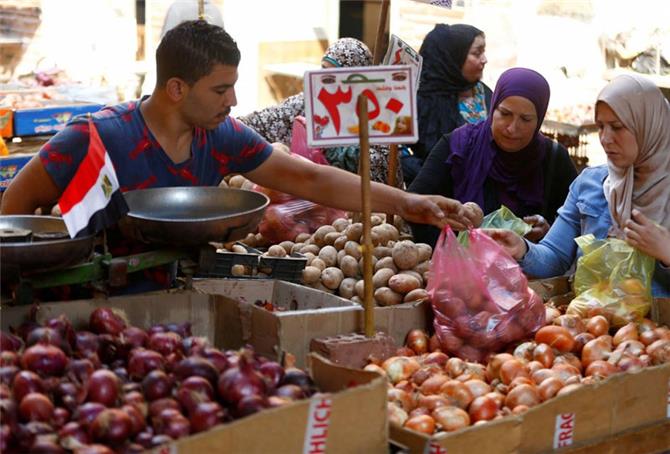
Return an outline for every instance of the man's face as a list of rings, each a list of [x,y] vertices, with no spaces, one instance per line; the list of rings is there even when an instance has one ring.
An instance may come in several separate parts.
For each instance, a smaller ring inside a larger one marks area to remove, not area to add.
[[[234,86],[238,78],[237,66],[216,64],[210,73],[197,81],[193,86],[189,88],[188,93],[184,100],[182,112],[190,124],[207,129],[213,129],[223,122],[230,113],[232,107],[237,104]]]

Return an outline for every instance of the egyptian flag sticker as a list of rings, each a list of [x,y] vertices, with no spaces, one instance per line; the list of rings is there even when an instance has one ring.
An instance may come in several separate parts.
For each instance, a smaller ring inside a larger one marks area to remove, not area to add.
[[[114,167],[94,124],[89,114],[88,120],[90,135],[88,151],[71,181],[63,193],[58,204],[60,208],[69,233],[72,238],[94,234],[105,228],[116,224],[121,217],[127,213],[129,209],[121,192]]]

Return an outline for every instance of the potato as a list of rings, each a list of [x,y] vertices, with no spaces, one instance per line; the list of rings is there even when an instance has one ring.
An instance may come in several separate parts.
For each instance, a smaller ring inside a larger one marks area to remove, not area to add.
[[[318,256],[321,260],[323,260],[327,267],[331,267],[337,265],[337,250],[332,246],[326,245],[319,251]]]
[[[345,235],[339,232],[329,232],[331,233],[327,233],[324,237],[324,243],[327,245],[333,245],[335,241],[339,239],[340,237],[344,237],[346,239]]]
[[[284,241],[278,244],[285,250],[286,254],[290,254],[295,243],[291,241]]]
[[[240,189],[247,190],[253,190],[255,183],[247,179],[245,179]]]
[[[372,215],[370,219],[371,219],[371,225],[373,226],[377,226],[383,223],[384,221],[384,220],[381,216],[377,215]]]
[[[399,294],[395,292],[391,289],[387,287],[381,287],[376,289],[374,293],[374,298],[378,305],[385,306],[389,306],[396,305],[402,303],[403,297]]]
[[[224,180],[221,180],[221,181],[218,186],[221,188],[227,188],[229,187],[228,183]],[[58,214],[55,214],[52,210],[52,215],[56,216]],[[55,205],[56,208],[59,205]]]
[[[400,235],[398,229],[396,229],[393,225],[384,223],[379,226],[379,228],[383,230],[387,241],[396,241],[398,240]]]
[[[247,272],[244,265],[240,264],[236,264],[231,267],[231,274],[234,276],[243,276],[248,273]]]
[[[364,297],[364,279],[363,281],[362,279],[357,281],[354,287],[355,291],[355,293],[359,298],[363,299]]]
[[[332,266],[323,270],[321,274],[321,281],[323,285],[329,289],[334,290],[339,288],[340,284],[344,278],[343,272],[337,267]]]
[[[357,223],[353,223],[346,228],[344,232],[349,240],[359,242],[361,238],[363,230],[363,226],[361,222]]]
[[[308,252],[303,254],[307,259],[306,266],[309,266],[313,260],[316,256],[312,253]]]
[[[302,232],[304,233],[302,233],[298,234],[295,238],[295,243],[304,242],[311,237],[311,234]]]
[[[374,256],[379,259],[386,257],[391,257],[392,255],[392,249],[388,247],[384,246],[378,246],[374,248],[373,253]]]
[[[343,273],[347,277],[352,277],[350,278],[356,277],[360,275],[360,271],[359,267],[358,262],[355,258],[350,256],[345,253],[340,262],[339,261],[339,266]],[[343,250],[339,252],[344,252]]]
[[[393,257],[385,257],[378,260],[375,265],[374,270],[377,271],[380,269],[384,268],[388,268],[394,270],[394,274],[398,272],[398,268],[395,264]]]
[[[289,252],[289,254],[299,253],[304,246],[304,243],[294,243]]]
[[[429,260],[432,256],[432,248],[430,245],[423,243],[416,243],[415,246],[418,252],[418,260],[419,262],[423,262]]]
[[[251,247],[255,247],[256,243],[256,237],[254,233],[250,233],[241,241],[245,244]]]
[[[339,287],[338,292],[339,296],[344,298],[351,299],[355,294],[355,290],[354,288],[357,281],[354,278],[348,277],[343,279]]]
[[[411,291],[404,296],[403,302],[410,303],[426,301],[430,299],[428,292],[425,289],[419,288]]]
[[[420,287],[423,287],[423,283],[424,285],[422,274],[412,270],[404,270],[397,273],[400,274],[409,275],[414,277],[419,281]]]
[[[314,244],[307,244],[299,251],[303,254],[311,253],[315,255],[318,255],[320,250],[319,246],[318,246]]]
[[[269,246],[270,244],[270,242],[264,237],[263,237],[261,233],[257,233],[256,236],[256,247],[262,247]]]
[[[238,244],[234,244],[231,249],[231,252],[236,253],[240,253],[245,254],[249,253],[246,248]]]
[[[480,226],[484,218],[484,214],[482,210],[477,203],[473,202],[467,202],[463,204],[465,209],[469,211],[468,217],[472,222],[474,227],[476,228]]]
[[[349,220],[344,218],[339,218],[332,222],[332,226],[334,227],[337,232],[344,232],[344,231],[350,224]]]
[[[390,278],[395,275],[394,270],[387,268],[382,268],[376,272],[373,276],[373,284],[375,289],[387,286]]]
[[[408,293],[413,290],[420,288],[421,282],[415,277],[410,275],[404,274],[396,274],[389,279],[388,283],[388,287],[394,291],[403,295]]]
[[[344,250],[346,251],[347,255],[349,255],[353,257],[358,260],[362,257],[362,252],[360,244],[358,242],[351,240],[350,240],[345,243]]]
[[[266,255],[270,257],[284,257],[287,255],[286,251],[282,246],[278,245],[272,245],[268,250],[265,255]]]
[[[370,232],[372,245],[374,247],[382,245],[386,243],[385,231],[375,231],[371,230],[371,234]],[[364,239],[361,244],[365,243]]]
[[[348,239],[345,235],[341,235],[334,241],[333,245],[338,251],[343,250],[345,245],[348,241]]]
[[[416,265],[413,269],[413,271],[415,271],[423,276],[425,272],[429,271],[431,262],[429,260],[425,261],[423,261]]]
[[[360,305],[363,305],[363,300],[359,296],[355,295],[350,298],[351,301]]]
[[[307,266],[303,269],[302,276],[303,282],[306,284],[313,284],[320,281],[322,270],[316,267],[312,266]]]
[[[335,232],[335,228],[331,225],[326,225],[319,227],[313,235],[315,244],[321,247],[326,245],[325,240],[325,235],[328,233]]]
[[[400,270],[407,270],[411,269],[419,263],[418,256],[418,251],[413,242],[406,240],[397,243],[393,246],[392,255],[394,262]]]
[[[315,257],[311,262],[310,266],[313,266],[319,268],[322,272],[327,267],[325,262],[321,259],[319,257]]]
[[[241,175],[234,175],[229,179],[228,183],[231,188],[235,188],[240,189],[244,183],[244,182],[248,180],[243,176]]]
[[[317,282],[316,284],[312,284],[311,287],[318,290],[331,294],[335,294],[335,290],[331,289],[330,289],[324,285],[323,284],[322,282]]]

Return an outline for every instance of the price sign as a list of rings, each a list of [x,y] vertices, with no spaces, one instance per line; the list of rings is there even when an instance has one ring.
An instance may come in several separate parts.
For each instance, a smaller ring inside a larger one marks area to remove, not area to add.
[[[310,147],[325,147],[339,145],[359,145],[359,122],[356,105],[359,94],[368,98],[369,142],[374,144],[391,143],[415,143],[418,139],[416,104],[414,76],[410,65],[349,68],[339,68],[310,71],[305,72],[305,108],[307,124],[307,140]]]
[[[382,63],[384,65],[410,65],[413,69],[415,80],[415,87],[418,91],[423,57],[405,42],[395,35],[391,35],[389,46]]]

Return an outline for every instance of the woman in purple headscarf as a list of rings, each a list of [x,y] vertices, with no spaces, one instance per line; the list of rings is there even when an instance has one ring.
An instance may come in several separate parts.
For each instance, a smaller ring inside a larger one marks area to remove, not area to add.
[[[543,136],[540,131],[550,97],[550,89],[546,80],[537,72],[524,68],[513,68],[504,72],[499,79],[492,97],[492,114],[482,123],[465,125],[442,137],[433,148],[419,174],[408,191],[423,194],[441,194],[464,202],[476,202],[488,214],[504,205],[534,227],[526,238],[538,242],[548,230],[568,193],[570,183],[576,178],[577,172],[565,148]],[[437,229],[424,226],[412,225],[415,241],[434,244],[439,234]]]

